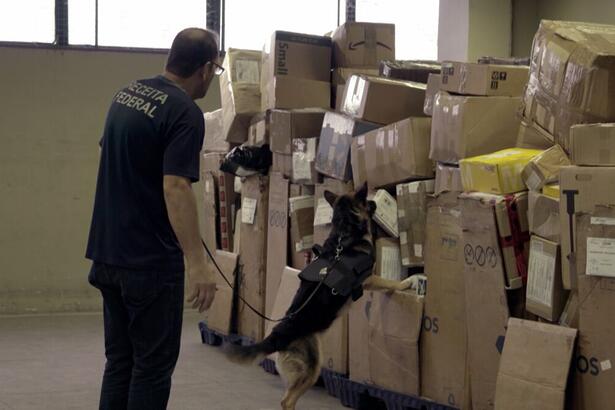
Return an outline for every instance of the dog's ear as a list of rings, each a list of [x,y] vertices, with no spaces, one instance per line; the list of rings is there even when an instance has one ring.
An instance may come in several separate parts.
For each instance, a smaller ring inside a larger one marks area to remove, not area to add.
[[[361,187],[355,194],[355,199],[356,199],[362,203],[365,203],[367,199],[368,189],[367,183],[365,182]]]
[[[375,202],[370,200],[368,201],[367,202],[367,207],[368,215],[372,218],[377,208],[377,206]]]
[[[331,207],[334,207],[336,201],[338,197],[337,195],[327,190],[325,190],[324,193],[325,200],[329,203]]]

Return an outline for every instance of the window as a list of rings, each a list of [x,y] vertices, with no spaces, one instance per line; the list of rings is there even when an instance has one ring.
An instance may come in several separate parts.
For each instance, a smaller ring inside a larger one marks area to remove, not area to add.
[[[429,60],[437,60],[438,23],[439,15],[439,0],[356,0],[356,22],[373,22],[394,23],[396,31],[396,58],[402,60],[416,59]]]
[[[21,0],[9,2],[11,4],[4,4],[0,13],[0,41],[40,42],[47,43],[53,43],[55,36],[55,0]]]
[[[337,25],[338,7],[338,0],[226,0],[225,48],[238,48],[260,50],[266,42],[270,41],[272,33],[276,30],[283,30],[309,34],[322,35],[335,29]]]

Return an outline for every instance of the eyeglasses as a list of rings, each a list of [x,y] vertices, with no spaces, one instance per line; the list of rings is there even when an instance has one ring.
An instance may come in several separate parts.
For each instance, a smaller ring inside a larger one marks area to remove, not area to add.
[[[218,76],[222,75],[224,73],[225,69],[220,65],[215,62],[212,61],[210,62],[214,68],[214,74]]]

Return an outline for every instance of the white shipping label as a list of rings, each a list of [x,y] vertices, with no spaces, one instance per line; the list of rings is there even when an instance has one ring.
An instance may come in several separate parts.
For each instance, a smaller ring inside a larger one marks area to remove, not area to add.
[[[602,371],[606,371],[611,369],[612,367],[611,361],[609,360],[605,360],[600,363]]]
[[[295,251],[297,252],[306,251],[311,249],[313,245],[313,235],[309,235],[305,236],[299,241],[295,243]]]
[[[304,153],[295,152],[292,157],[293,177],[294,180],[311,180],[312,173],[311,172],[311,163]]]
[[[317,207],[315,213],[314,222],[314,226],[326,225],[331,223],[333,214],[333,208],[329,204],[324,198],[319,198]]]
[[[410,265],[410,259],[406,257],[407,258],[403,258],[402,263],[405,267],[406,266]]]
[[[423,256],[423,248],[422,244],[414,244],[414,251],[415,257],[422,258]]]
[[[591,217],[590,223],[593,225],[615,225],[615,218],[603,217]]]
[[[400,255],[400,251],[398,247],[385,246],[380,249],[381,251],[381,261],[380,272],[382,277],[386,279],[398,281],[402,281],[402,268]]]
[[[407,234],[407,232],[406,231],[402,231],[399,236],[400,240],[400,244],[402,245],[406,245],[408,241]]]
[[[587,259],[586,274],[589,275],[615,277],[615,239],[607,238],[601,238],[587,237]]]
[[[241,59],[237,59],[234,63],[234,80],[236,83],[251,84],[260,84],[259,62],[254,60]]]
[[[396,200],[384,190],[379,190],[374,197],[374,202],[376,202],[377,207],[373,218],[387,233],[394,237],[399,237],[397,204]]]
[[[256,210],[257,204],[257,199],[244,197],[242,203],[242,223],[249,224],[253,224],[255,219]]]
[[[537,303],[540,303],[550,307],[552,306],[552,292],[554,283],[555,267],[556,262],[555,257],[542,251],[538,247],[534,246],[530,250],[528,273],[527,298]]]
[[[206,180],[205,183],[205,192],[207,193],[211,193],[211,185],[209,180]]]

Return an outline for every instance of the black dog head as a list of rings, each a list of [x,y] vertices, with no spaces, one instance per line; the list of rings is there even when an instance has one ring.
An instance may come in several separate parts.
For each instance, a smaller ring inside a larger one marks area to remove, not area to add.
[[[355,194],[337,195],[329,191],[324,191],[324,196],[327,201],[333,208],[333,216],[332,221],[333,229],[332,233],[346,237],[360,238],[369,233],[369,223],[376,209],[376,203],[367,199],[367,184],[364,184]]]

